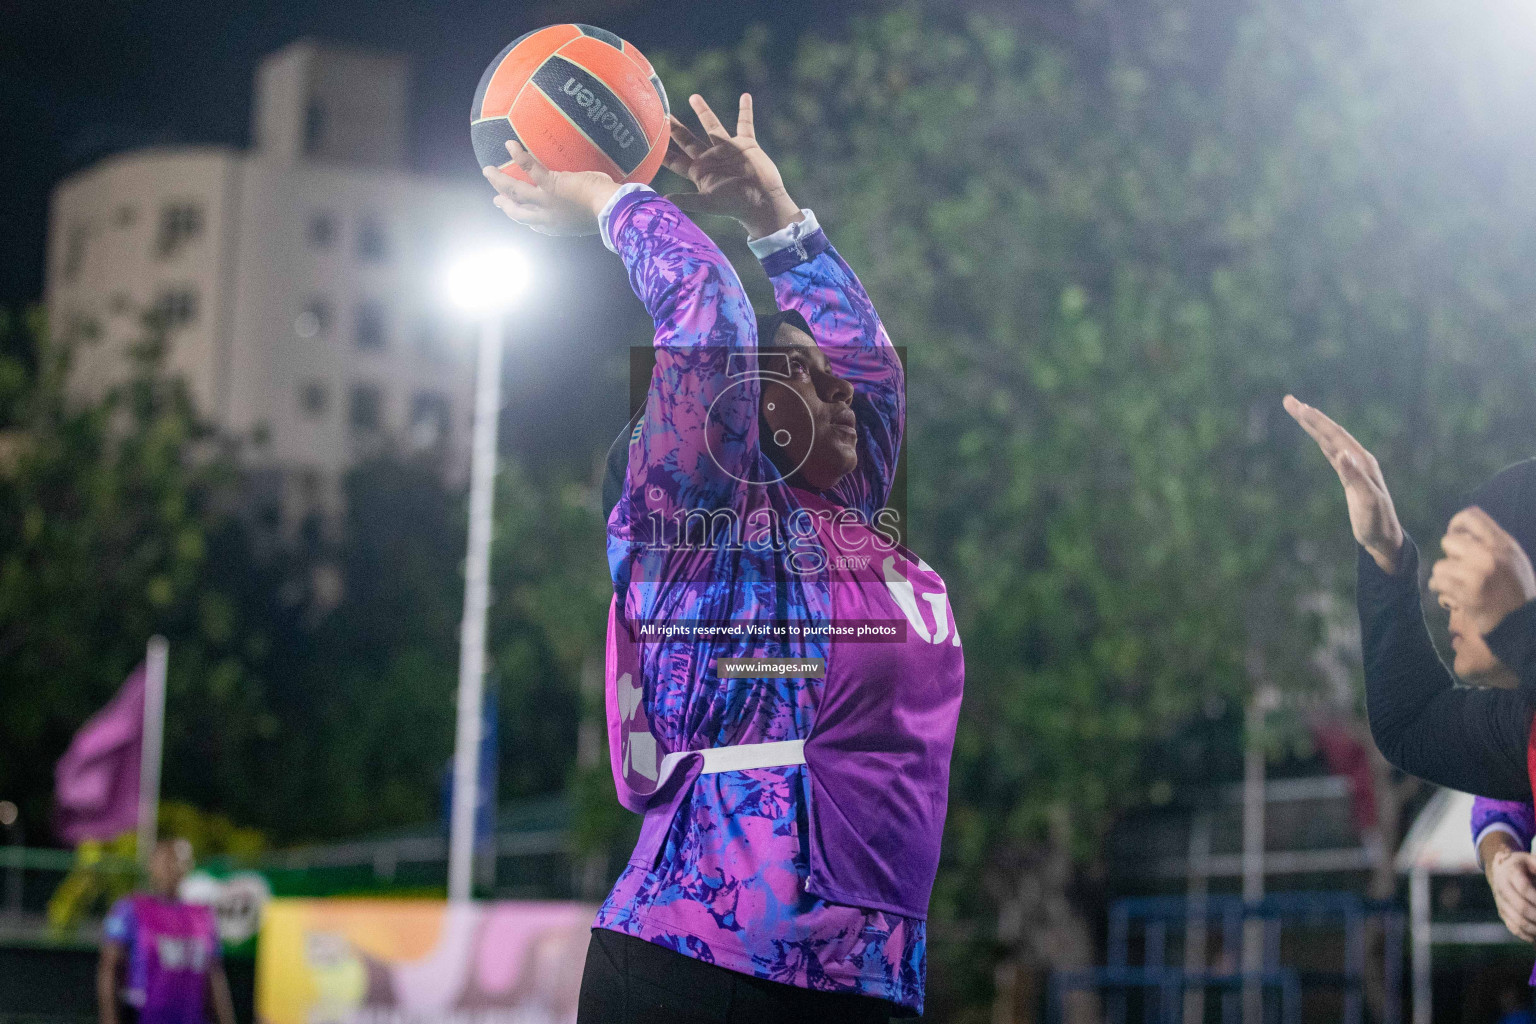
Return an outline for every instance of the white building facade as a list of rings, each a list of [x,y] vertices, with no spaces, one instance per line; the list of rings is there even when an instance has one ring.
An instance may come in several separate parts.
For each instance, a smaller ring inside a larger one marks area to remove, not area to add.
[[[474,331],[441,303],[441,267],[454,248],[497,227],[488,189],[443,183],[405,169],[408,70],[402,58],[298,42],[266,58],[258,73],[252,150],[180,146],[114,155],[65,179],[53,191],[45,297],[53,328],[82,338],[75,351],[69,387],[82,400],[96,399],[130,372],[130,346],[144,337],[143,312],[158,309],[169,327],[167,367],[185,377],[200,413],[228,434],[245,439],[262,518],[289,524],[337,512],[341,477],[357,461],[385,450],[429,455],[455,484],[467,475]]]

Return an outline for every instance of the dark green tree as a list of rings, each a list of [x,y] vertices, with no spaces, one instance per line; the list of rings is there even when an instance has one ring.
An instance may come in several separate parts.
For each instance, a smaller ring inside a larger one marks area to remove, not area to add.
[[[158,631],[172,641],[165,788],[195,802],[221,797],[216,780],[245,777],[277,723],[267,709],[258,666],[274,623],[252,614],[251,590],[261,588],[265,571],[255,563],[241,523],[230,513],[238,498],[235,451],[198,420],[184,385],[161,371],[165,333],[156,318],[148,317],[127,374],[98,404],[74,401],[64,385],[74,345],[92,343],[90,331],[69,339],[51,338],[40,314],[6,322],[7,345],[0,359],[0,401],[5,453],[0,482],[0,742],[0,789],[21,805],[29,835],[40,841],[49,834],[53,767],[75,730],[108,700],[143,655],[147,638]]]
[[[758,98],[758,135],[870,289],[894,339],[909,349],[909,473],[913,547],[947,576],[967,650],[967,695],[955,761],[945,859],[933,908],[935,1010],[949,1020],[985,1019],[988,999],[1025,1005],[1043,967],[1080,966],[1095,956],[1080,889],[1100,871],[1101,840],[1117,815],[1169,785],[1165,755],[1214,699],[1241,708],[1258,689],[1274,689],[1296,709],[1326,690],[1314,660],[1325,624],[1317,595],[1334,594],[1332,617],[1350,617],[1353,559],[1337,483],[1279,407],[1288,390],[1333,413],[1377,449],[1412,530],[1432,544],[1451,496],[1528,449],[1536,408],[1528,312],[1536,287],[1520,241],[1533,236],[1530,113],[1517,103],[1529,76],[1469,55],[1499,43],[1491,27],[1466,28],[1426,4],[1149,1],[1131,4],[1082,3],[981,18],[942,4],[916,4],[855,23],[844,38],[754,36],[738,49],[667,65],[663,76],[677,96],[703,90],[719,110],[740,87]]]

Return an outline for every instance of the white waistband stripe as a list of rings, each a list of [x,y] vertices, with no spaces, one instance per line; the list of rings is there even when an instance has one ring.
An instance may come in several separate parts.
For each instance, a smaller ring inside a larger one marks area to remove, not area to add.
[[[692,754],[703,755],[701,774],[705,774],[805,764],[804,739],[761,743],[743,744],[692,751],[674,752],[665,755],[660,766],[659,779],[667,779],[682,759]]]

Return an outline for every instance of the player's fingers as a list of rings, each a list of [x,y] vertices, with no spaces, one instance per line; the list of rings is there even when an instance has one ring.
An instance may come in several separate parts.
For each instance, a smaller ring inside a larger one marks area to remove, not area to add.
[[[695,162],[697,167],[703,171],[713,171],[724,167],[737,168],[741,166],[741,151],[738,147],[739,140],[732,139],[729,145],[713,147],[708,151],[697,158]],[[751,141],[747,139],[747,145],[754,145]]]
[[[1465,565],[1458,560],[1447,558],[1436,560],[1431,569],[1431,578],[1438,580],[1443,586],[1453,586],[1463,584],[1468,580]]]
[[[696,158],[708,149],[708,145],[694,134],[691,129],[673,114],[669,118],[669,130],[671,138],[688,156]]]
[[[1379,498],[1379,489],[1374,478],[1356,453],[1346,449],[1338,452],[1333,457],[1336,469],[1341,479],[1347,487],[1355,487],[1374,498]]]
[[[1348,451],[1354,455],[1358,464],[1364,469],[1368,469],[1374,461],[1369,452],[1344,428],[1321,411],[1304,403],[1297,403],[1301,409],[1298,420],[1327,452]]]
[[[1327,457],[1332,461],[1337,450],[1336,441],[1327,431],[1315,415],[1317,411],[1291,397],[1287,396],[1285,407],[1287,411],[1306,433],[1314,439]]]
[[[1536,941],[1536,921],[1531,920],[1519,911],[1508,908],[1501,908],[1501,916],[1512,933],[1527,941]]]
[[[488,165],[482,169],[483,175],[500,196],[510,196],[511,192],[510,183],[515,180],[510,175],[498,168]]]
[[[506,148],[513,161],[529,177],[533,184],[541,188],[547,188],[551,182],[551,173],[528,151],[516,141],[508,140],[506,144]]]
[[[549,201],[549,195],[536,187],[505,174],[498,172],[496,176],[486,175],[497,191],[496,206],[502,207],[506,204],[511,204],[526,210],[546,209]]]
[[[1517,898],[1515,910],[1519,918],[1527,928],[1536,931],[1536,901]]]
[[[683,147],[679,145],[675,137],[669,140],[668,146],[663,158],[663,164],[666,168],[683,177],[689,177],[695,162]]]
[[[689,99],[690,104],[697,115],[707,135],[717,140],[726,141],[730,140],[730,135],[718,118],[701,95],[693,94]]]
[[[737,135],[755,139],[755,129],[752,97],[750,93],[744,92],[740,96],[737,129]]]
[[[498,196],[495,201],[495,205],[515,221],[530,227],[548,222],[548,211],[541,206],[521,203],[503,196]]]
[[[1532,876],[1536,869],[1536,858],[1529,854],[1515,854],[1514,870],[1507,872],[1510,888],[1523,899],[1536,903],[1536,880]]]
[[[1452,525],[1441,539],[1441,548],[1449,558],[1463,560],[1472,556],[1483,547],[1471,534],[1464,530],[1455,530],[1453,521]]]
[[[1468,535],[1487,549],[1493,549],[1510,539],[1508,534],[1496,520],[1480,507],[1474,505],[1460,511],[1452,519],[1448,529]]]
[[[1308,407],[1301,403],[1293,397],[1288,395],[1285,399],[1284,406],[1288,413],[1309,436],[1323,448],[1325,455],[1329,452],[1316,426],[1307,414]]]
[[[530,183],[505,174],[504,190],[498,190],[510,199],[519,203],[527,205],[542,205],[547,201],[548,197],[540,188]]]

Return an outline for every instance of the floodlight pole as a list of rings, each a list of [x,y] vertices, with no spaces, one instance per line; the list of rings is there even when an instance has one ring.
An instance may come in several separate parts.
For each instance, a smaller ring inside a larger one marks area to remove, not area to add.
[[[464,607],[462,624],[449,850],[448,895],[451,902],[470,899],[475,847],[485,663],[486,625],[489,600],[489,567],[500,398],[504,310],[496,309],[482,314],[477,363],[473,424]]]
[[[139,799],[137,817],[136,852],[139,863],[147,868],[156,841],[162,764],[165,700],[169,644],[163,636],[155,635],[148,641],[145,664],[145,702],[141,751]]]

